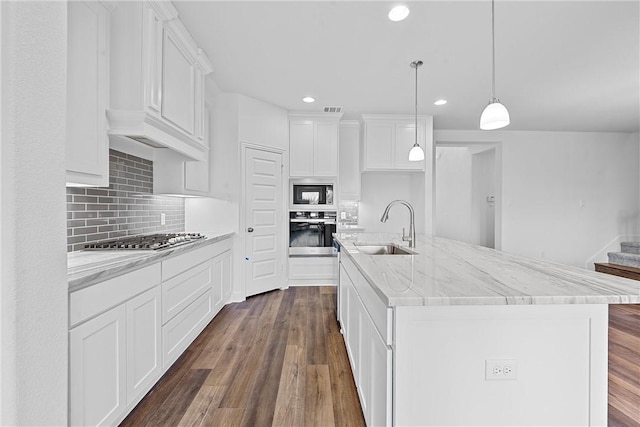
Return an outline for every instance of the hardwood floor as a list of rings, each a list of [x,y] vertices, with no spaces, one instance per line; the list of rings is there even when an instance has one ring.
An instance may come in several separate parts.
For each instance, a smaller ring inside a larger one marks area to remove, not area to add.
[[[640,305],[609,305],[609,385],[608,393],[609,401],[608,412],[609,416],[608,426],[640,426]]]
[[[249,298],[245,302],[226,306],[123,422],[123,426],[364,426],[364,421],[344,344],[335,316],[335,287],[297,287],[282,291],[275,291]]]

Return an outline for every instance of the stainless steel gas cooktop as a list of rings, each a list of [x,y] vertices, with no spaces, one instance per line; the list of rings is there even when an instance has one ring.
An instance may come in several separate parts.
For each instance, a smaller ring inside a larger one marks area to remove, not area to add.
[[[167,234],[157,234],[130,236],[114,239],[95,242],[85,245],[85,250],[158,250],[170,248],[190,243],[207,237],[198,233],[169,233]]]

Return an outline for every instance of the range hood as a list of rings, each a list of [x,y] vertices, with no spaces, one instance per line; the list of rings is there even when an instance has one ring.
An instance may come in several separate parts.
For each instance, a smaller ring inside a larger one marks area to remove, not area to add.
[[[190,135],[169,123],[164,119],[149,112],[142,111],[106,110],[109,126],[108,135],[123,137],[154,148],[167,148],[182,155],[191,160],[203,161],[208,158],[208,147]]]

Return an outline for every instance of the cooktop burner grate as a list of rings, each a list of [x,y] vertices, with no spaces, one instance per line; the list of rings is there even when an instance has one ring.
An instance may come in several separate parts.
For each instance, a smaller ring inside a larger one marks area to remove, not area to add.
[[[85,245],[85,250],[157,250],[169,248],[193,242],[200,239],[205,239],[206,236],[196,233],[169,233],[167,234],[155,234],[134,236],[130,236],[114,239],[99,241]]]

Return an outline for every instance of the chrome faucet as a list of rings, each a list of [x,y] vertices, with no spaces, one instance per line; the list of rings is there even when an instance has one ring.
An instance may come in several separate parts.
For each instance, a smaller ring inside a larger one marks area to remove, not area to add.
[[[403,227],[402,236],[402,241],[409,241],[409,248],[415,248],[415,243],[416,239],[415,232],[415,217],[414,210],[410,203],[406,201],[402,200],[395,200],[390,202],[385,209],[380,221],[384,223],[388,220],[389,215],[389,211],[391,207],[397,204],[401,204],[405,206],[409,209],[410,215],[410,219],[409,236],[405,236],[405,230]]]

